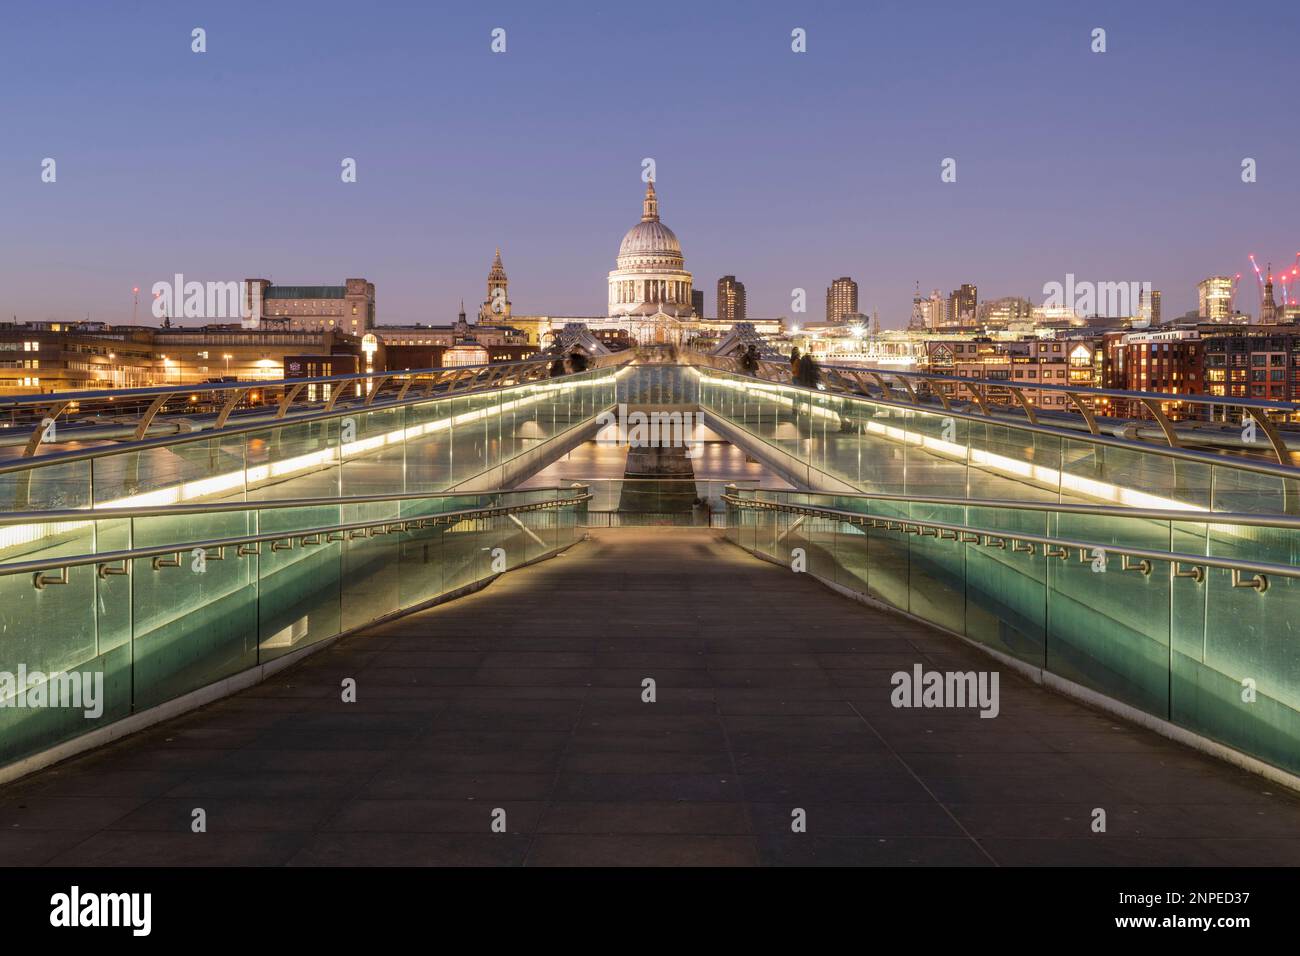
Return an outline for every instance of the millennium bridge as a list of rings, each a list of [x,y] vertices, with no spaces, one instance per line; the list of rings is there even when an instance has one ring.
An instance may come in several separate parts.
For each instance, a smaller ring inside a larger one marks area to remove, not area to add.
[[[828,366],[817,389],[793,384],[787,365],[652,348],[605,356],[580,373],[552,377],[546,360],[453,369],[0,398],[0,861],[8,865],[245,864],[1292,864],[1300,862],[1300,430],[1300,406],[1240,398],[1132,393]],[[1032,398],[1055,390],[1064,400],[1050,412]]]

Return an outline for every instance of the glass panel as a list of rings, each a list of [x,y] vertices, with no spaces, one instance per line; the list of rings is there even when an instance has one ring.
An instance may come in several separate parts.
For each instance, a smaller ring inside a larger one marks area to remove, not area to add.
[[[1096,546],[1052,561],[1048,611],[1049,625],[1046,667],[1055,673],[1121,701],[1162,716],[1168,712],[1170,609],[1170,579],[1168,563],[1128,558],[1108,550],[1107,545],[1124,545],[1166,552],[1170,542],[1168,521],[1064,513],[1054,515],[1052,535],[1069,540],[1084,540]]]
[[[340,444],[355,440],[357,417],[351,416],[341,419],[329,419],[286,425],[247,435],[248,459],[248,499],[253,500],[269,500],[287,498],[332,497],[340,494]]]
[[[90,460],[45,465],[0,474],[0,509],[7,512],[22,512],[42,510],[59,510],[91,507],[92,501],[92,468]]]
[[[925,620],[958,633],[965,633],[965,550],[957,541],[939,537],[937,528],[933,533],[910,536],[909,584],[909,611]],[[960,506],[915,502],[910,504],[909,516],[915,519],[961,525],[964,508]]]
[[[134,701],[136,710],[152,706],[246,669],[257,664],[257,556],[238,557],[231,547],[219,561],[214,551],[203,558],[182,546],[175,553],[157,558],[143,558],[132,561]],[[191,517],[187,521],[198,528],[201,537],[218,537],[208,533],[238,520],[242,514],[212,516],[211,525]]]
[[[340,582],[343,532],[300,536],[289,535],[273,542],[262,544],[258,561],[260,597],[258,608],[259,660],[265,662],[341,632],[341,591]],[[300,508],[265,509],[257,513],[260,534],[327,527],[340,523],[346,510],[336,504]]]
[[[1203,584],[1191,578],[1177,578],[1176,587],[1185,600],[1176,604],[1178,628],[1174,636],[1171,718],[1206,735],[1295,771],[1300,766],[1300,645],[1296,631],[1300,579],[1266,574],[1267,590],[1233,585],[1233,573],[1228,569],[1206,568]],[[1199,542],[1210,556],[1267,562],[1292,567],[1300,566],[1300,530],[1220,524],[1190,528],[1180,523],[1175,539],[1188,543]],[[1255,581],[1254,574],[1240,573],[1238,585]]]
[[[404,492],[406,445],[405,440],[405,409],[400,407],[358,413],[341,420],[343,457],[340,493],[344,495],[399,493]]]

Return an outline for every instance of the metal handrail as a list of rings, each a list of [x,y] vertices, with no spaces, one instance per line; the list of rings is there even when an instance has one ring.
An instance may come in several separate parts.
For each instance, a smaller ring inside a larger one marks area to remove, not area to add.
[[[324,377],[147,387],[138,389],[81,391],[25,396],[0,396],[0,413],[24,409],[47,412],[31,429],[21,459],[29,464],[46,440],[47,426],[74,406],[101,400],[127,404],[133,399],[153,399],[139,418],[129,418],[125,427],[134,427],[134,441],[110,446],[117,449],[145,442],[148,430],[169,400],[185,395],[231,393],[220,412],[188,417],[192,421],[216,415],[212,426],[197,429],[195,433],[163,436],[177,441],[207,437],[208,433],[235,434],[249,429],[342,415],[359,407],[369,410],[434,401],[454,395],[461,396],[505,386],[519,386],[548,380],[552,357],[515,362],[431,369],[358,373]],[[259,413],[257,424],[229,425],[232,410],[252,391],[274,391],[280,389],[285,395],[275,406],[268,405],[265,415]],[[374,380],[376,385],[369,393],[356,397],[360,403],[337,403],[345,385]],[[594,359],[587,371],[624,364],[634,357],[629,353],[614,353]],[[400,385],[394,396],[377,402],[378,395],[390,380]],[[329,400],[316,399],[310,386],[332,386]],[[290,415],[290,407],[304,394],[303,409]],[[88,417],[68,427],[97,425],[95,418]],[[40,456],[41,461],[68,460],[57,454]],[[407,398],[416,383],[422,386],[420,394]],[[584,373],[570,373],[557,381]],[[0,471],[13,470],[13,466],[3,466]]]
[[[216,428],[196,430],[185,434],[176,434],[120,442],[78,450],[20,457],[0,464],[0,475],[33,469],[50,464],[70,463],[148,448],[178,445],[237,435],[295,424],[303,424],[333,418],[467,396],[476,393],[473,389],[451,394],[423,395],[412,398],[405,397],[373,403],[360,408],[348,405],[296,414],[291,417],[267,419]],[[509,388],[546,382],[563,384],[571,375],[560,378],[516,383]],[[479,392],[501,387],[501,382],[485,384]],[[600,366],[586,371],[595,371],[608,366]],[[195,390],[184,389],[174,395]]]
[[[124,518],[157,517],[221,512],[255,511],[303,507],[378,503],[439,498],[483,496],[553,491],[570,491],[577,488],[588,489],[587,484],[575,483],[568,485],[548,485],[525,488],[466,491],[413,492],[409,493],[277,499],[254,501],[220,501],[158,506],[48,510],[36,512],[0,512],[0,525],[69,522],[85,522]]]
[[[1162,402],[1228,406],[1236,408],[1253,408],[1290,414],[1300,414],[1300,403],[1226,396],[1213,396],[1191,393],[1142,392],[1100,388],[1093,386],[1086,387],[1043,383],[1039,384],[993,379],[964,378],[950,375],[843,365],[821,365],[821,370],[864,372],[908,378],[927,383],[935,381],[960,385],[976,384],[1009,389],[1053,391],[1067,396],[1073,392],[1093,396],[1131,400],[1147,398]]]
[[[844,365],[818,365],[823,377],[840,379],[842,391],[847,378],[861,394],[874,398],[864,378],[871,377],[884,402],[892,399],[884,378],[891,375],[902,385],[907,401],[899,404],[915,407],[928,404],[913,386],[913,381],[930,386],[936,383],[965,387],[971,394],[970,402],[981,410],[980,418],[992,418],[990,407],[1022,412],[1029,425],[1038,425],[1037,416],[1042,410],[1025,397],[1025,392],[1047,391],[1062,394],[1070,400],[1067,407],[1079,413],[1091,436],[1102,435],[1096,420],[1095,399],[1112,398],[1141,404],[1150,414],[1170,447],[1178,447],[1178,436],[1160,407],[1164,402],[1239,409],[1256,421],[1281,465],[1285,464],[1288,449],[1268,414],[1300,415],[1300,403],[1223,396],[1154,392],[1143,392],[1007,380],[975,378]],[[760,360],[759,371],[767,370],[773,377],[766,380],[752,374],[747,377],[797,387],[787,363]],[[735,358],[693,353],[691,358],[706,366],[747,376]],[[1017,400],[1015,405],[990,405],[988,389],[1005,389]],[[931,392],[947,413],[955,413],[950,404],[955,400],[940,389],[932,388]],[[1131,424],[1142,419],[1124,419]],[[1092,398],[1092,405],[1080,400]]]
[[[406,378],[421,376],[438,376],[519,368],[540,364],[552,364],[554,357],[548,356],[541,359],[530,358],[511,362],[487,363],[482,365],[435,367],[421,369],[376,371],[325,376],[227,382],[193,383],[189,385],[166,385],[119,389],[82,390],[34,395],[0,395],[0,411],[13,407],[30,406],[38,407],[63,402],[75,403],[112,398],[119,401],[135,397],[154,397],[162,395],[196,392],[234,391],[251,388],[257,389],[317,385],[343,384],[366,381],[371,379]]]
[[[1300,403],[1226,396],[1214,396],[1191,393],[1142,392],[1099,388],[1092,386],[1077,386],[1042,383],[1028,383],[1022,380],[1010,380],[971,378],[925,372],[917,372],[861,366],[818,363],[821,373],[853,372],[876,376],[891,376],[928,383],[934,381],[966,386],[971,384],[1011,389],[1051,391],[1067,395],[1072,392],[1086,395],[1131,400],[1146,398],[1158,401],[1249,408],[1300,415]],[[788,364],[769,360],[761,360],[760,364],[766,364],[790,370]],[[728,362],[739,362],[731,357],[706,356]],[[705,355],[697,352],[692,357]]]
[[[909,411],[920,411],[983,423],[993,422],[1000,425],[1049,434],[1070,440],[1126,449],[1287,478],[1300,477],[1300,467],[1285,463],[1286,445],[1279,446],[1270,440],[1276,461],[1243,456],[1239,457],[1202,451],[1177,445],[1161,444],[1125,438],[1096,431],[1084,433],[1037,419],[1013,419],[1009,416],[995,416],[986,412],[977,413],[952,407],[941,408],[915,400],[901,401],[868,393],[864,385],[860,391],[824,391],[777,379],[766,379],[747,373],[714,366],[707,366],[758,385],[798,390],[812,396],[839,395],[849,399],[869,402]],[[1123,393],[1133,397],[1144,393]],[[1085,389],[1075,389],[1075,393],[1084,393]],[[1275,430],[1274,422],[1266,427]],[[1009,409],[1013,406],[992,406]]]
[[[1254,587],[1262,593],[1268,588],[1267,575],[1300,579],[1300,567],[1264,562],[1252,562],[1187,553],[1164,551],[1107,543],[1092,542],[1000,529],[995,529],[906,517],[883,517],[836,509],[794,505],[724,494],[724,499],[730,505],[751,510],[770,510],[815,517],[823,517],[878,529],[929,536],[1005,550],[1025,551],[1024,545],[1031,545],[1027,553],[1034,554],[1033,545],[1043,545],[1045,556],[1067,559],[1070,551],[1078,551],[1081,561],[1090,562],[1095,559],[1093,552],[1099,549],[1106,555],[1113,553],[1149,562],[1155,560],[1167,562],[1175,572],[1183,565],[1218,568],[1234,572],[1234,586]],[[1145,575],[1150,574],[1150,565],[1129,567],[1126,560],[1121,570],[1139,570]],[[1241,572],[1256,575],[1255,582],[1237,583]],[[974,535],[976,540],[968,540],[962,535]],[[925,529],[933,530],[935,534],[927,535]],[[952,532],[951,536],[939,532]]]
[[[1237,524],[1294,529],[1300,530],[1300,517],[1278,513],[1254,513],[1175,510],[1080,503],[1061,503],[1008,499],[976,499],[959,497],[855,492],[811,492],[785,489],[763,488],[752,489],[728,484],[723,492],[733,488],[737,491],[763,491],[782,494],[906,502],[1028,511],[1055,512],[1111,517],[1153,519],[1187,523],[1214,524]]]
[[[35,574],[34,585],[39,589],[49,585],[67,583],[67,569],[94,564],[103,569],[112,564],[136,559],[164,557],[201,549],[205,551],[235,547],[239,557],[260,553],[260,543],[288,541],[300,540],[302,546],[327,542],[329,534],[383,528],[378,534],[388,534],[394,529],[402,531],[501,515],[550,509],[579,504],[590,499],[590,493],[565,498],[511,505],[466,509],[430,515],[380,519],[186,542],[82,555],[0,564],[0,575]],[[63,569],[62,580],[42,580],[43,572]],[[242,551],[240,545],[258,544],[256,551]],[[317,542],[305,542],[305,538],[318,538]],[[156,570],[173,565],[154,565]]]

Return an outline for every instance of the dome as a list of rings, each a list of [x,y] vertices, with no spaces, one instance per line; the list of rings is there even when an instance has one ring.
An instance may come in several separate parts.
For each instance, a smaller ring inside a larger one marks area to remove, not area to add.
[[[618,256],[653,256],[662,255],[677,258],[683,257],[680,244],[674,232],[657,219],[638,223],[625,234],[619,249]]]
[[[608,277],[608,315],[612,317],[651,316],[661,313],[673,317],[689,317],[694,311],[691,274],[686,270],[681,246],[675,233],[660,220],[654,182],[647,182],[641,221],[626,232],[620,245],[615,268]]]
[[[650,181],[647,185],[641,221],[626,233],[619,248],[618,263],[620,268],[632,268],[653,264],[681,266],[684,260],[680,244],[674,232],[660,221],[654,182]]]

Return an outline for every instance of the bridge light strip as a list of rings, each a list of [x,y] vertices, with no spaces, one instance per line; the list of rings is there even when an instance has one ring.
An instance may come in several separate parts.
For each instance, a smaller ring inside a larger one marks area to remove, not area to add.
[[[281,478],[302,474],[351,459],[386,446],[403,443],[408,440],[539,403],[556,393],[562,394],[609,383],[609,377],[581,382],[536,384],[527,383],[511,387],[531,390],[533,394],[423,424],[411,426],[347,443],[338,449],[329,448],[273,462],[182,483],[104,502],[95,507],[102,509],[165,506],[187,502]],[[88,528],[95,524],[94,520],[0,526],[0,550],[34,544],[45,538]],[[454,400],[457,396],[441,396],[431,402]],[[346,411],[335,418],[348,417]]]
[[[921,447],[964,464],[1013,478],[1041,483],[1061,492],[1070,492],[1105,502],[1164,510],[1198,511],[1209,512],[1209,508],[1073,474],[1048,466],[1025,461],[871,420],[865,423],[865,430],[899,443]],[[797,403],[786,386],[731,381],[701,374],[711,383],[750,394],[758,393],[765,399],[793,409]],[[808,409],[811,416],[840,421],[839,414],[815,404]],[[938,413],[919,410],[915,413],[942,418]],[[867,400],[849,399],[864,404],[875,404]]]

